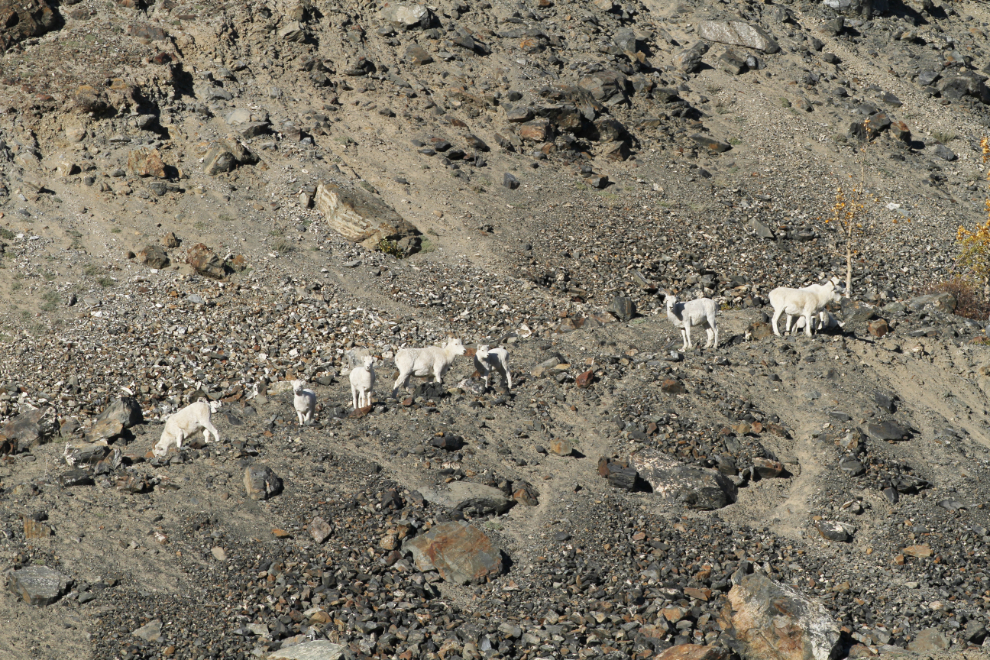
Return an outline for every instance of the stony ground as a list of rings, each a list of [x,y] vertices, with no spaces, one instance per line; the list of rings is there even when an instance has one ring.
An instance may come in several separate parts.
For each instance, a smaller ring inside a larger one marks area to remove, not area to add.
[[[634,2],[546,0],[416,5],[326,2],[0,2],[0,546],[0,658],[259,658],[312,640],[328,640],[356,658],[649,658],[686,645],[715,647],[714,656],[763,657],[730,622],[735,596],[751,576],[765,576],[822,605],[837,656],[982,657],[987,637],[990,437],[985,320],[957,316],[949,299],[920,297],[955,275],[956,228],[984,221],[987,192],[979,142],[989,123],[990,10],[980,2],[860,2]],[[846,276],[843,244],[830,217],[838,188],[863,190],[850,297],[832,311],[845,325],[810,338],[767,336],[768,291]],[[483,391],[469,355],[456,360],[443,385],[390,397],[395,351],[445,340],[506,346],[514,384]],[[327,183],[359,189],[419,228],[418,252],[371,251],[340,236],[313,197]],[[466,582],[417,562],[409,544],[466,519],[502,559],[497,573]],[[653,451],[738,493],[713,511],[699,505],[712,492],[688,489],[668,498],[643,469],[627,484],[626,460]],[[167,416],[201,396],[224,403],[213,417],[222,442],[151,457]],[[721,345],[685,351],[664,313],[664,291],[718,301]],[[347,370],[361,352],[376,357],[376,405],[364,416],[352,417]],[[50,605],[31,606],[18,597],[18,571],[48,567],[68,578]],[[315,425],[298,426],[287,381],[304,377],[319,399]],[[267,466],[284,484],[268,499],[252,499],[243,474]],[[140,424],[99,417],[122,396],[141,408]],[[733,46],[710,26],[736,20],[761,28]]]

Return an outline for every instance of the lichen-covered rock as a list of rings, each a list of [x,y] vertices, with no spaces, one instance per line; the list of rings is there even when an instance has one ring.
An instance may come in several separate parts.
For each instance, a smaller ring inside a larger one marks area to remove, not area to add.
[[[270,467],[263,465],[252,465],[245,469],[244,478],[244,483],[247,495],[253,500],[264,500],[283,492],[283,481]]]
[[[794,589],[776,582],[764,575],[755,573],[740,578],[728,593],[728,601],[721,615],[720,623],[723,629],[731,632],[733,639],[731,646],[744,660],[833,660],[840,651],[840,628],[820,603],[807,598]]]
[[[448,485],[434,488],[421,488],[420,491],[426,501],[449,509],[465,511],[473,516],[480,516],[505,513],[515,503],[499,489],[481,484],[464,481],[455,481]]]
[[[65,593],[72,582],[70,578],[46,566],[28,566],[22,569],[13,571],[8,579],[8,588],[25,602],[33,606],[44,606],[54,603]]]
[[[718,509],[736,501],[737,488],[727,477],[714,470],[683,464],[662,453],[652,450],[644,450],[630,455],[630,462],[640,477],[650,485],[654,493],[666,499],[682,502],[690,508],[705,510]]]
[[[220,279],[224,278],[226,274],[223,262],[217,254],[209,247],[201,243],[189,247],[187,254],[187,262],[199,274],[215,279]]]
[[[116,399],[99,415],[98,420],[110,419],[119,421],[125,429],[130,428],[136,425],[144,422],[142,410],[140,405],[137,400],[132,397],[120,397]]]
[[[328,181],[318,186],[314,205],[324,216],[328,225],[347,239],[370,249],[377,249],[382,240],[398,241],[407,236],[420,235],[418,229],[400,216],[397,212],[376,196],[358,187],[346,187]]]
[[[34,446],[47,443],[57,434],[58,426],[49,408],[43,407],[20,414],[0,427],[0,443],[7,441],[15,452],[25,451]]]
[[[710,41],[736,46],[741,46],[769,53],[776,53],[780,48],[776,41],[761,28],[742,21],[702,21],[699,25],[697,31],[700,38]]]
[[[437,569],[444,580],[460,584],[483,581],[487,578],[494,577],[501,573],[503,568],[502,552],[493,546],[490,538],[472,525],[462,521],[437,524],[425,533],[405,542],[402,547],[403,552],[412,554],[417,568],[422,571]]]

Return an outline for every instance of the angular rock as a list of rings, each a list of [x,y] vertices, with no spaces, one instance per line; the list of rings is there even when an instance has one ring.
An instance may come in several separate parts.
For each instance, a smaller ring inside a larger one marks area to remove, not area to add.
[[[300,21],[290,21],[279,29],[277,35],[282,39],[286,41],[301,43],[305,42],[306,38],[305,26]]]
[[[673,394],[681,394],[686,393],[686,389],[681,381],[674,379],[666,379],[661,384],[661,390],[666,393]]]
[[[910,299],[907,303],[910,308],[919,311],[927,307],[930,307],[946,313],[953,313],[957,305],[957,299],[950,293],[940,293],[920,296]]]
[[[72,583],[72,579],[46,566],[29,566],[13,571],[8,578],[8,589],[31,606],[46,606],[55,602],[64,595]]]
[[[144,421],[142,410],[137,400],[132,397],[121,397],[114,400],[96,419],[101,420],[107,419],[119,421],[124,429],[128,429],[138,424],[142,424]]]
[[[82,469],[74,469],[62,474],[58,478],[58,484],[63,488],[67,488],[77,486],[84,486],[93,485],[93,479],[92,475],[88,470]]]
[[[627,490],[632,490],[636,487],[639,476],[635,468],[630,465],[629,461],[624,461],[609,459],[605,457],[600,457],[598,465],[598,471],[599,475],[606,478],[613,487],[621,488]]]
[[[936,157],[946,161],[954,161],[957,157],[953,151],[944,144],[937,144],[931,153]]]
[[[327,224],[347,239],[372,250],[377,249],[383,240],[397,241],[408,236],[418,236],[420,231],[378,197],[359,187],[346,187],[330,182],[319,184],[316,192],[315,206],[323,215]]]
[[[753,466],[761,478],[771,478],[778,477],[785,472],[783,464],[778,461],[760,457],[753,457]]]
[[[481,484],[464,481],[456,481],[446,485],[433,488],[420,488],[420,492],[426,501],[451,510],[458,510],[463,511],[475,517],[490,515],[499,515],[509,510],[514,502],[499,489]]]
[[[688,644],[683,644],[666,649],[661,655],[657,656],[657,660],[728,660],[730,653],[726,648],[722,647]]]
[[[725,51],[718,59],[718,67],[724,71],[733,75],[739,75],[747,71],[749,56],[744,52],[730,48]]]
[[[881,422],[868,424],[867,429],[867,433],[872,437],[878,440],[884,441],[891,440],[899,440],[903,439],[910,434],[910,430],[897,423],[889,420]]]
[[[427,50],[418,44],[413,44],[408,47],[405,52],[405,60],[415,65],[422,66],[434,62],[433,58]]]
[[[226,275],[224,264],[218,255],[209,247],[201,243],[197,243],[187,250],[186,261],[195,271],[201,275],[214,279],[223,279]]]
[[[630,455],[630,463],[642,479],[650,485],[654,493],[669,500],[682,502],[690,508],[705,510],[714,510],[735,502],[737,494],[737,488],[733,482],[724,475],[714,470],[683,464],[655,450],[643,450]]]
[[[556,438],[550,441],[550,450],[553,454],[564,457],[571,456],[574,450],[573,444],[569,441],[564,439]]]
[[[430,21],[430,11],[426,6],[415,4],[400,4],[396,3],[386,7],[380,14],[381,18],[389,23],[397,29],[404,30],[416,28],[425,28],[429,27]]]
[[[926,544],[919,544],[906,547],[902,550],[902,555],[920,558],[927,558],[932,556],[933,552],[930,546]]]
[[[695,134],[690,137],[698,146],[706,150],[710,153],[722,153],[731,149],[732,147],[727,143],[703,134]]]
[[[271,468],[265,465],[252,465],[245,469],[244,478],[244,484],[247,496],[254,500],[264,500],[279,494],[283,489],[283,482]]]
[[[78,468],[92,467],[105,458],[109,452],[109,448],[106,442],[83,443],[74,444],[70,443],[66,444],[63,454],[63,459],[69,467]]]
[[[140,262],[154,269],[163,269],[169,266],[170,262],[169,258],[165,250],[161,245],[154,244],[144,247],[137,255]]]
[[[635,315],[635,303],[630,297],[618,296],[614,298],[609,306],[608,311],[620,321],[626,322],[632,319]]]
[[[549,120],[543,118],[539,118],[521,124],[519,127],[519,135],[522,139],[540,143],[549,141],[552,137],[552,130]]]
[[[235,166],[237,161],[233,154],[222,142],[216,142],[210,145],[204,158],[204,171],[207,175],[212,176],[222,173],[231,171]]]
[[[841,470],[850,476],[859,476],[865,473],[865,468],[861,462],[854,458],[848,456],[841,459],[839,463],[839,466]]]
[[[630,154],[629,149],[629,142],[622,140],[620,141],[615,141],[606,144],[602,147],[601,152],[602,157],[612,162],[621,162],[628,159]]]
[[[0,55],[14,44],[28,38],[42,35],[58,25],[58,18],[51,5],[44,0],[0,0]]]
[[[723,630],[731,631],[734,637],[733,649],[745,660],[831,660],[839,654],[841,633],[839,627],[820,603],[807,598],[791,587],[780,584],[761,574],[755,573],[739,578],[728,594],[728,603],[721,615],[719,622]]]
[[[404,542],[402,546],[403,553],[412,553],[417,570],[424,571],[436,569],[446,581],[462,584],[484,581],[501,573],[503,569],[502,552],[494,547],[489,537],[473,526],[463,521],[455,521],[435,525],[427,532]]]
[[[742,21],[703,21],[698,25],[697,33],[700,38],[707,40],[725,44],[750,48],[768,53],[774,53],[781,49],[776,41],[761,28]]]
[[[948,640],[942,632],[935,628],[927,628],[917,633],[912,641],[908,643],[908,650],[919,654],[940,653],[948,650],[950,645]]]
[[[135,630],[130,633],[134,636],[149,642],[156,642],[160,640],[161,636],[162,623],[160,619],[155,619]]]
[[[329,538],[332,533],[332,529],[328,522],[322,518],[315,516],[309,525],[309,533],[316,543],[321,544],[325,542]]]
[[[160,152],[156,149],[141,148],[130,151],[128,155],[127,167],[130,172],[136,176],[145,177],[153,177],[162,179],[167,178],[166,167],[161,157]]]
[[[818,521],[814,524],[821,536],[827,540],[838,542],[849,542],[851,538],[846,529],[842,524],[830,521]]]
[[[878,319],[868,323],[867,329],[870,335],[879,339],[889,333],[889,327],[887,323],[884,319]]]
[[[709,49],[708,44],[703,41],[699,41],[692,46],[681,51],[675,54],[673,60],[674,65],[681,71],[685,73],[691,73],[697,70],[702,63],[702,59]]]
[[[316,640],[288,646],[272,653],[267,656],[268,660],[339,660],[348,653],[347,647],[324,640]]]
[[[89,442],[94,442],[111,440],[119,436],[124,430],[123,423],[116,419],[102,419],[96,421],[88,430],[86,435]]]
[[[21,452],[35,446],[49,442],[58,433],[58,424],[48,407],[42,407],[37,409],[22,413],[10,420],[0,428],[0,443],[9,442],[15,452]]]

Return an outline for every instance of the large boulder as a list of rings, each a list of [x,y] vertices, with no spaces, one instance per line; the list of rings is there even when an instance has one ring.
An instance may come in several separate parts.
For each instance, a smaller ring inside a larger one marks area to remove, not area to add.
[[[130,172],[137,176],[144,177],[167,178],[166,166],[162,160],[160,152],[156,149],[142,148],[131,150],[128,155],[127,167]]]
[[[125,429],[127,429],[144,422],[142,410],[137,400],[132,397],[121,397],[113,401],[99,416],[97,420],[102,420],[107,419],[119,421]]]
[[[403,553],[411,553],[418,571],[437,570],[446,581],[462,584],[477,582],[499,575],[503,569],[503,560],[501,551],[495,548],[490,538],[475,527],[463,521],[456,521],[435,525],[427,532],[404,542],[402,547]]]
[[[821,604],[805,597],[793,588],[780,584],[761,574],[752,574],[740,578],[728,593],[728,602],[722,612],[720,623],[722,629],[731,633],[733,650],[745,660],[833,660],[840,652],[840,628]]]
[[[72,582],[70,578],[46,566],[40,566],[36,565],[13,571],[8,578],[8,589],[31,606],[44,606],[54,603],[67,591]]]
[[[773,54],[781,49],[775,40],[761,28],[742,21],[735,21],[702,21],[699,25],[697,31],[699,37],[706,40],[736,46],[741,46]]]
[[[151,244],[142,249],[138,254],[139,261],[151,268],[158,269],[162,269],[168,267],[170,263],[168,255],[164,248],[160,245],[155,244]]]
[[[715,470],[683,464],[662,453],[652,450],[643,450],[630,455],[630,464],[637,472],[640,478],[647,482],[655,493],[668,500],[682,502],[690,508],[705,510],[714,510],[735,502],[737,495],[737,488],[729,478]]]
[[[318,186],[315,199],[315,208],[323,214],[328,225],[347,239],[372,250],[378,248],[383,240],[398,241],[409,236],[417,236],[421,233],[417,228],[407,221],[377,196],[359,187],[347,187],[331,182],[327,182]]]
[[[0,53],[4,52],[14,44],[27,38],[39,36],[56,27],[58,23],[58,18],[52,7],[46,0],[0,0]]]
[[[505,513],[514,504],[514,500],[510,499],[499,489],[481,484],[464,481],[455,481],[444,487],[428,488],[421,488],[420,492],[426,501],[453,510],[459,510],[474,516],[480,516]]]
[[[49,442],[58,432],[58,425],[49,408],[43,407],[20,414],[0,427],[0,445],[7,444],[11,451],[16,452],[25,451],[32,447]]]

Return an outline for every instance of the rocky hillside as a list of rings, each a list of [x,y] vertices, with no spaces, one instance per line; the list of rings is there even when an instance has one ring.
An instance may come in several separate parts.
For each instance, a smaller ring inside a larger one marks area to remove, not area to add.
[[[955,289],[934,289],[955,277],[956,228],[985,222],[987,190],[980,143],[990,121],[990,10],[985,3],[943,0],[641,1],[234,2],[0,0],[0,560],[0,658],[380,658],[445,660],[981,657],[989,635],[990,445],[986,319]],[[773,335],[768,291],[846,276],[845,242],[832,218],[839,192],[858,206],[850,289],[832,314],[837,323],[813,337]],[[392,396],[397,350],[443,342],[450,335],[469,347],[439,385],[422,379]],[[719,307],[720,346],[685,350],[664,309],[667,295],[714,298]],[[198,432],[162,457],[151,452],[170,414],[203,397],[223,404],[212,416],[222,441],[205,445]],[[507,348],[513,388],[497,377],[486,391],[471,358],[481,344]],[[348,373],[364,354],[376,358],[375,405],[353,412]],[[298,425],[289,381],[301,377],[318,396],[315,424]]]

